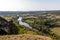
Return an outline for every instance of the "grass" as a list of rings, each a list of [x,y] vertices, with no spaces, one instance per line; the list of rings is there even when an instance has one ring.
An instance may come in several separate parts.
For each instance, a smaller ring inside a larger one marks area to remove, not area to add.
[[[10,35],[0,36],[0,40],[53,40],[49,37],[39,35],[35,35],[27,34],[21,34],[17,35]]]
[[[54,33],[58,36],[60,36],[60,27],[57,27],[52,29],[53,33]]]

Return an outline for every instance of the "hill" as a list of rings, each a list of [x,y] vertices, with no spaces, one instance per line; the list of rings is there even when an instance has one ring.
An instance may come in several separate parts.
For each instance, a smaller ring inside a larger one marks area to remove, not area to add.
[[[60,10],[53,10],[49,11],[0,11],[0,15],[7,15],[5,16],[10,15],[14,15],[25,14],[43,14],[48,13],[55,14],[59,15],[60,14]]]
[[[18,35],[10,35],[0,36],[0,40],[53,40],[49,37],[38,35],[33,35],[25,34],[22,34]]]
[[[18,29],[17,26],[12,22],[14,21],[8,21],[5,19],[1,17],[0,18],[0,35],[9,34],[17,34],[18,32],[17,33]]]

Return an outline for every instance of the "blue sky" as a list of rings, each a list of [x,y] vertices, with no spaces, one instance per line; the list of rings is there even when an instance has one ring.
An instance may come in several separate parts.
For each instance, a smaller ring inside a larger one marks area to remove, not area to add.
[[[43,10],[60,10],[60,0],[0,0],[0,11],[30,11]]]

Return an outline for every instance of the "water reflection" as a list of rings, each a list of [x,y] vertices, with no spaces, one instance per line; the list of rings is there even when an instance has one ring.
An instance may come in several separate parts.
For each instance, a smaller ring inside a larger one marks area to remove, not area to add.
[[[19,17],[18,20],[20,25],[24,25],[24,26],[29,28],[35,31],[36,31],[40,32],[36,29],[31,27],[28,23],[22,22],[22,17]]]
[[[31,30],[32,28],[28,23],[22,22],[22,17],[19,17],[18,20],[20,25],[24,25],[25,27],[29,27]]]

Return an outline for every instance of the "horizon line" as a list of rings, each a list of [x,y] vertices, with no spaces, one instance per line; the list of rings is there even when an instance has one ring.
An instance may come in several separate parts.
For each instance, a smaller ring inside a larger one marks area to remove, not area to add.
[[[55,9],[51,10],[30,10],[26,11],[28,10],[24,11],[20,11],[22,12],[26,12],[33,11],[60,11],[60,10],[56,9],[58,10],[53,10]],[[5,10],[9,12],[10,11],[14,12],[15,11],[19,11],[17,10]],[[0,12],[2,11],[1,9]]]

